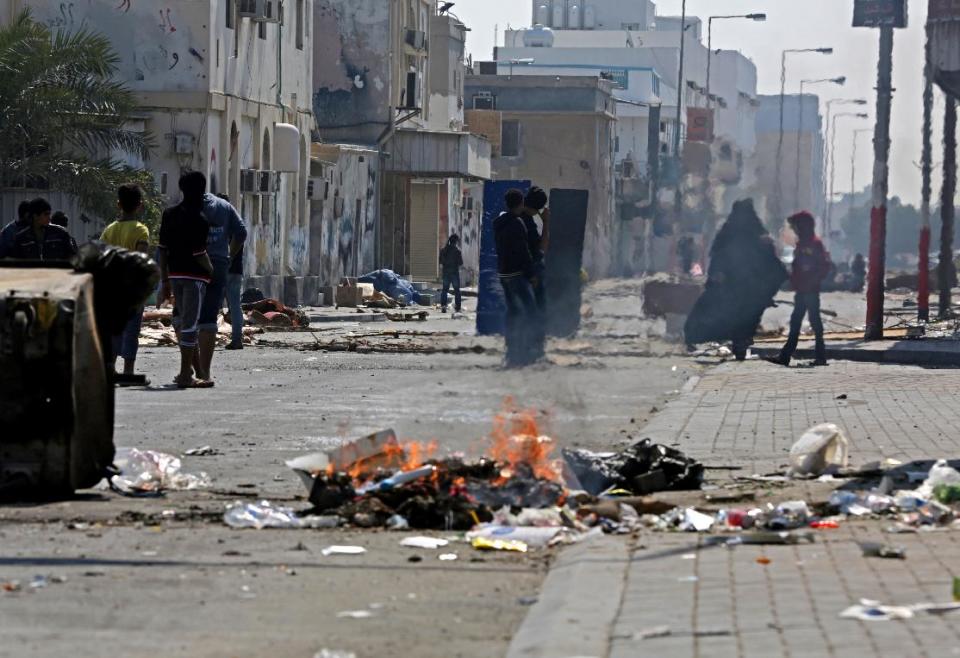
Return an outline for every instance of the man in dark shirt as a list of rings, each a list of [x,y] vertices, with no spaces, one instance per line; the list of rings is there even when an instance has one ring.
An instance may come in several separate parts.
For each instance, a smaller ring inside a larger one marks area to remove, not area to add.
[[[51,224],[51,206],[45,199],[37,198],[30,202],[28,212],[29,224],[15,235],[9,254],[13,258],[18,259],[47,261],[68,260],[77,254],[77,246],[69,233],[61,227]]]
[[[0,233],[0,259],[9,257],[15,235],[21,230],[25,228],[29,225],[29,214],[30,202],[25,200],[20,203],[18,207],[18,215],[17,219],[4,226]]]
[[[532,284],[537,305],[536,332],[534,344],[539,350],[538,358],[542,357],[547,331],[547,318],[546,311],[547,299],[545,283],[545,256],[549,241],[549,229],[550,211],[547,207],[548,196],[542,188],[534,186],[530,189],[525,198],[522,217],[527,233],[530,252],[533,259]],[[541,220],[539,226],[536,220],[537,215]]]
[[[439,262],[442,267],[443,286],[441,296],[442,313],[447,313],[450,287],[453,287],[455,298],[455,312],[459,313],[462,309],[462,301],[460,269],[463,265],[463,259],[462,252],[459,246],[460,242],[459,236],[455,234],[450,236],[446,245],[439,253]]]
[[[534,275],[534,260],[530,252],[528,233],[521,216],[524,209],[524,195],[520,190],[512,189],[505,195],[507,210],[494,221],[494,231],[498,260],[499,277],[504,291],[507,309],[506,318],[506,367],[521,367],[532,364],[542,353],[542,347],[537,346],[538,334],[536,327],[538,311],[533,288],[531,281]]]
[[[162,283],[162,290],[158,306],[173,296],[175,302],[175,326],[178,331],[181,359],[180,372],[175,381],[180,388],[211,388],[214,382],[194,378],[194,361],[197,351],[200,314],[205,292],[213,271],[213,266],[207,253],[209,226],[203,214],[204,196],[206,189],[206,178],[201,172],[190,172],[181,177],[179,184],[183,197],[181,203],[166,210],[163,214],[159,238],[159,254]]]

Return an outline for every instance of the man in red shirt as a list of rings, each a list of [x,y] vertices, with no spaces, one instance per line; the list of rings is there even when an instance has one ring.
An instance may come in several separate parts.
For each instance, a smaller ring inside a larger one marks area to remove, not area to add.
[[[792,269],[791,282],[795,292],[795,306],[791,319],[789,338],[775,362],[785,366],[789,365],[798,344],[802,325],[805,316],[809,315],[810,324],[815,333],[816,345],[815,366],[827,366],[823,326],[820,309],[820,298],[821,284],[831,271],[832,263],[828,252],[815,232],[815,218],[808,212],[804,211],[796,214],[788,219],[789,224],[798,237]]]

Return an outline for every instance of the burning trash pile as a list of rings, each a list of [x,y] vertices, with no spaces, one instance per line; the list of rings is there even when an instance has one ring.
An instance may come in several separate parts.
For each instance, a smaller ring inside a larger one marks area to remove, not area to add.
[[[312,508],[305,516],[291,516],[290,509],[273,510],[266,501],[256,505],[240,504],[228,509],[225,520],[234,527],[333,527],[340,525],[370,528],[461,531],[476,549],[520,551],[562,543],[572,543],[601,533],[621,530],[644,514],[665,514],[674,506],[641,496],[657,491],[701,488],[704,467],[677,451],[644,441],[621,453],[565,452],[564,458],[554,457],[556,443],[539,430],[535,413],[510,409],[497,417],[484,456],[472,460],[460,454],[439,457],[437,444],[401,443],[390,429],[326,452],[309,454],[287,462],[307,487]]]

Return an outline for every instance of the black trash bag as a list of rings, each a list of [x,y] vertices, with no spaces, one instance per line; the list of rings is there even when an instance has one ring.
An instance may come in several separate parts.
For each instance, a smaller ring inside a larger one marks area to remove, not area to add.
[[[624,489],[635,495],[646,495],[662,491],[678,491],[699,490],[703,484],[704,466],[676,449],[657,444],[646,439],[619,453],[595,453],[585,450],[563,450],[564,458],[585,491],[593,495],[598,495],[612,488]]]
[[[266,299],[264,294],[259,288],[249,288],[242,293],[241,300],[241,304],[250,304],[262,301]]]
[[[156,263],[147,255],[95,241],[82,246],[74,260],[74,271],[94,275],[95,309],[98,328],[102,336],[110,337],[121,333],[134,313],[138,312],[147,300],[156,290],[160,280],[160,271]]]

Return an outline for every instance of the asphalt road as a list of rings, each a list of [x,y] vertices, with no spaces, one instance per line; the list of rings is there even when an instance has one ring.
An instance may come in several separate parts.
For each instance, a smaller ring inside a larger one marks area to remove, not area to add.
[[[171,493],[163,499],[127,499],[108,492],[85,492],[71,501],[0,507],[0,583],[21,582],[21,591],[0,593],[0,656],[87,656],[148,654],[164,656],[313,656],[322,649],[355,651],[357,655],[501,656],[543,579],[551,555],[545,552],[522,556],[478,554],[464,544],[451,545],[459,560],[440,563],[435,553],[400,548],[400,534],[378,531],[233,531],[220,520],[225,505],[234,500],[268,499],[304,509],[304,491],[284,460],[390,426],[403,438],[438,441],[443,450],[478,452],[506,398],[543,413],[543,430],[561,445],[609,449],[635,438],[652,409],[677,392],[698,368],[655,341],[656,327],[641,321],[636,283],[602,282],[591,289],[592,317],[578,340],[555,343],[550,350],[554,363],[519,372],[502,370],[490,340],[485,354],[369,354],[299,351],[305,335],[269,336],[272,346],[216,354],[216,388],[208,391],[175,391],[163,386],[175,375],[177,354],[173,349],[144,349],[139,364],[155,387],[119,391],[116,444],[178,453],[209,444],[221,455],[184,458],[184,472],[206,471],[214,479],[211,490]],[[436,319],[417,329],[469,333],[470,321]],[[369,549],[365,556],[322,556],[323,546],[352,543]],[[38,575],[67,579],[32,589],[29,583]],[[368,618],[340,618],[339,613],[363,610]],[[469,334],[448,340],[475,341]]]

